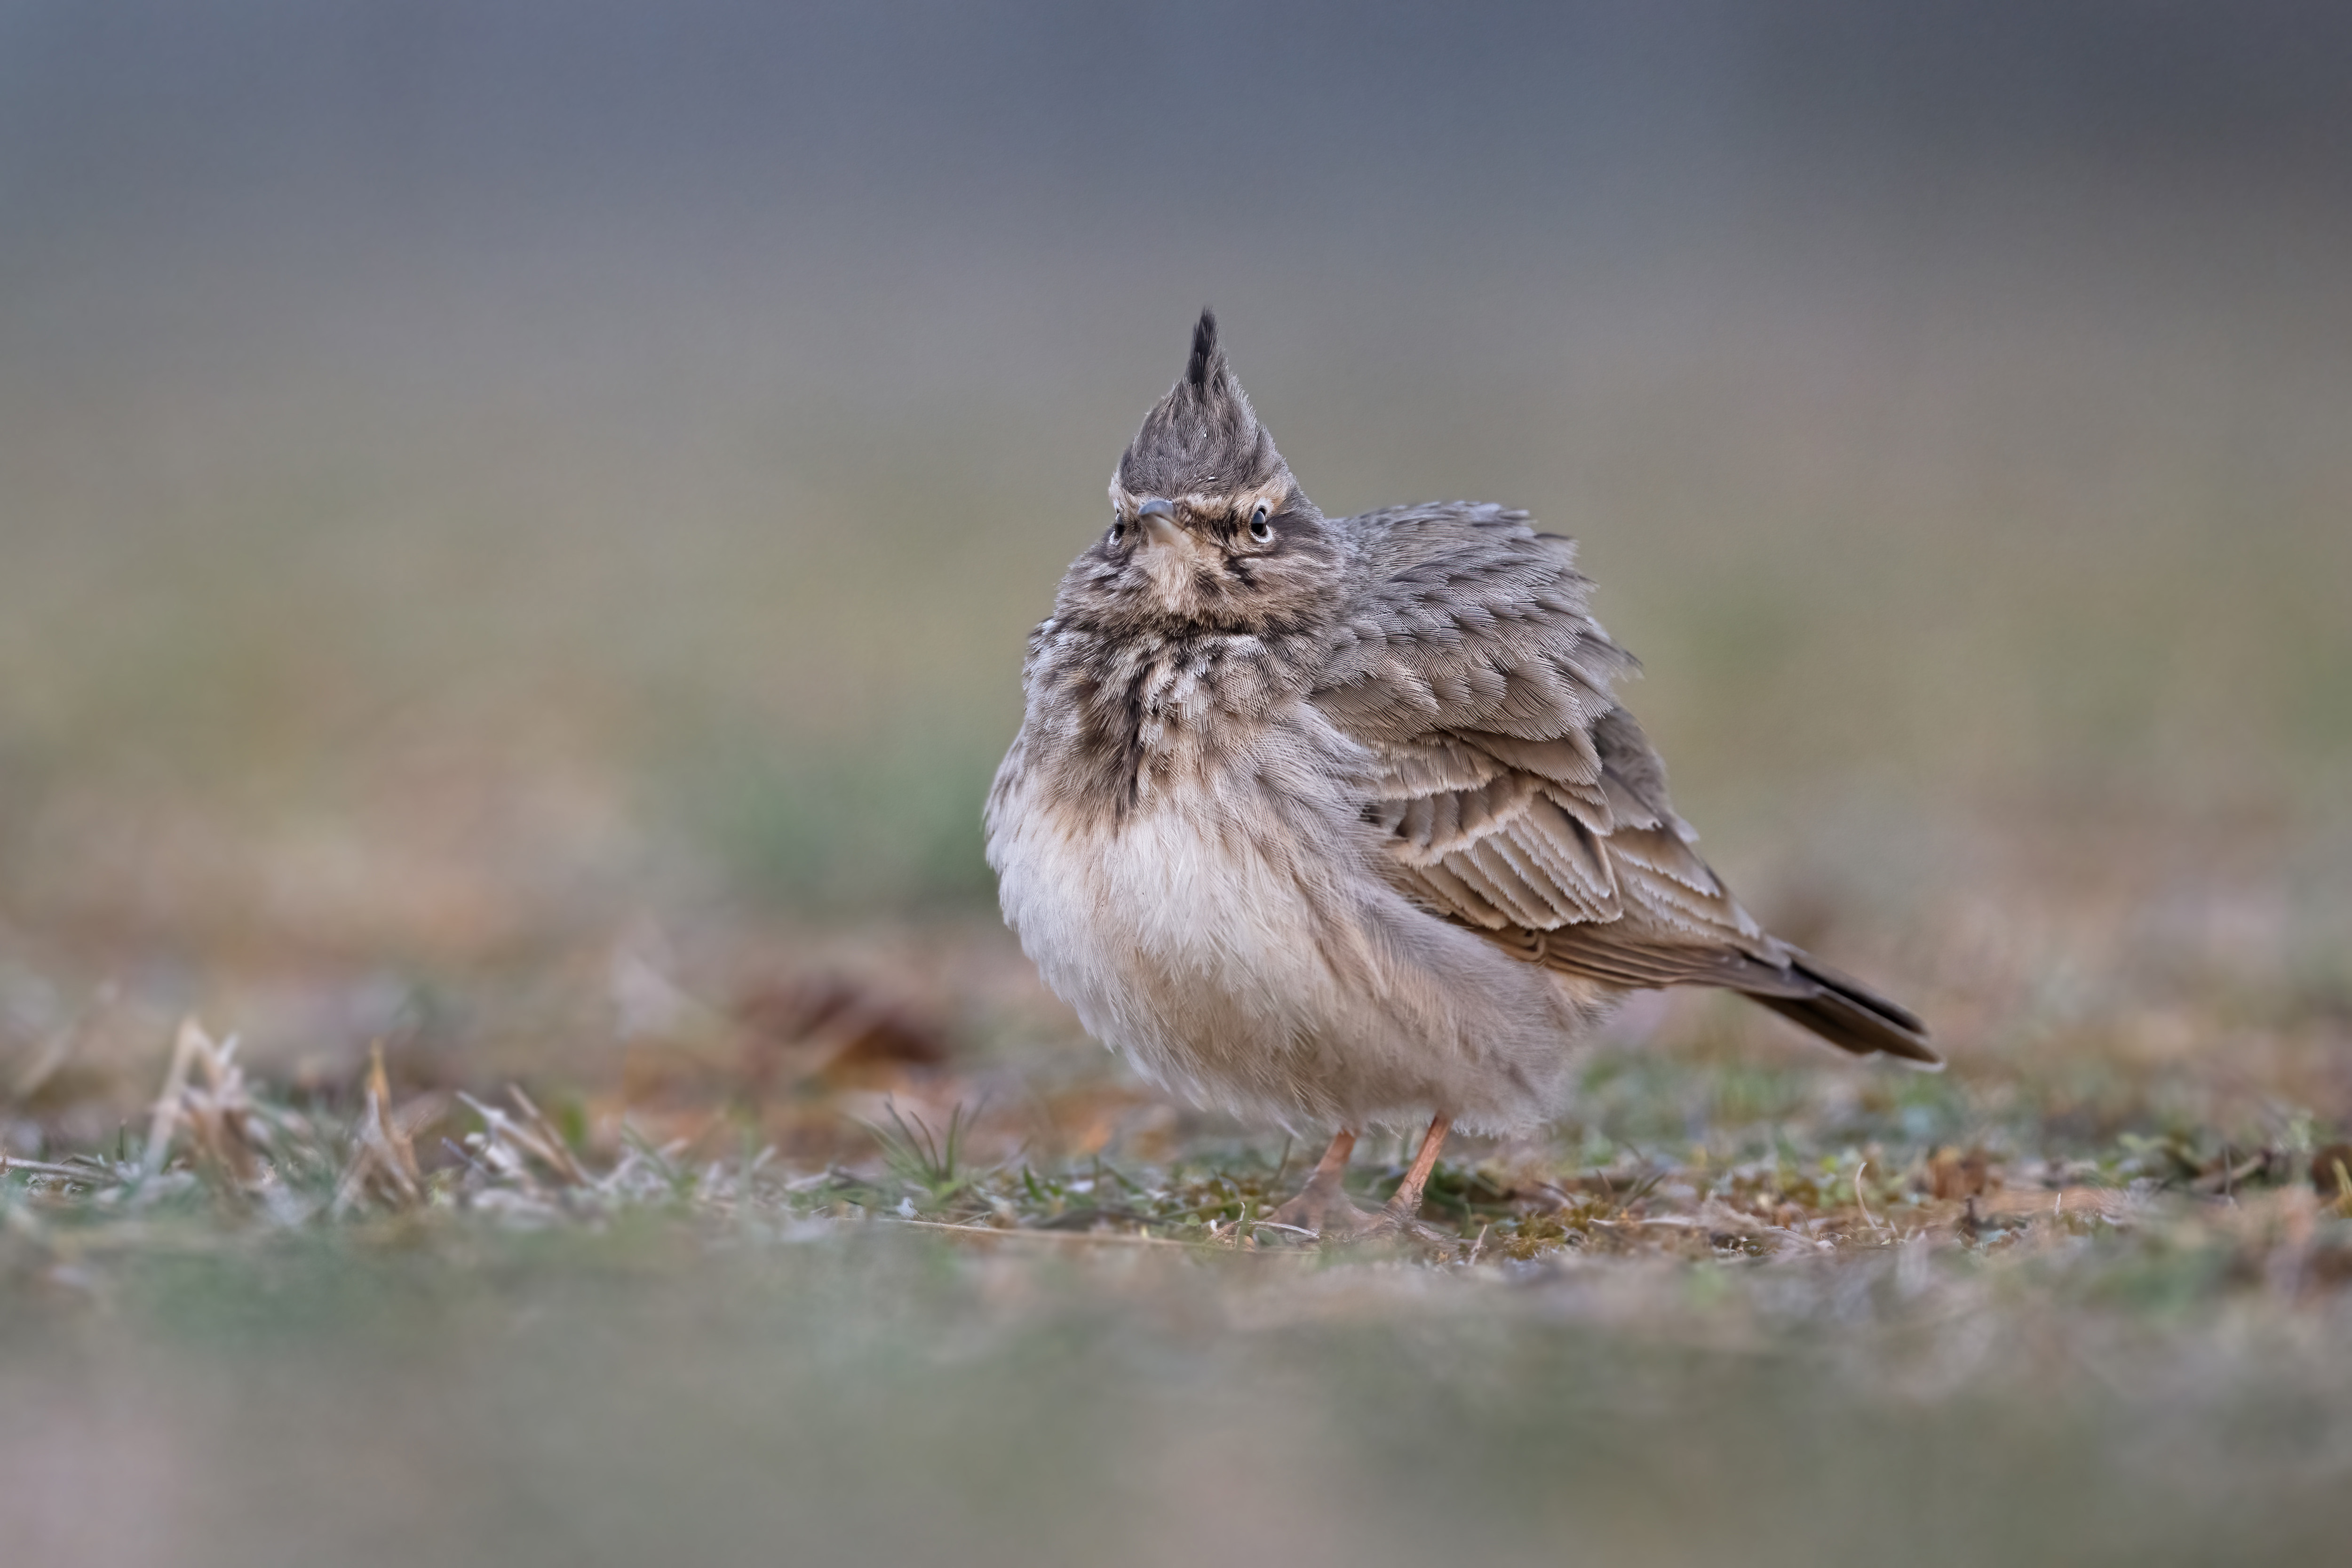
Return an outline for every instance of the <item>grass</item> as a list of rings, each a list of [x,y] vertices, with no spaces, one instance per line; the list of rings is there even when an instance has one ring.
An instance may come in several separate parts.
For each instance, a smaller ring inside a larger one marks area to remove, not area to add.
[[[1432,1180],[1430,1215],[1454,1242],[1328,1252],[1250,1226],[1299,1174],[1294,1150],[1205,1128],[1177,1135],[1162,1156],[1018,1148],[1004,1112],[884,1110],[834,1162],[795,1163],[736,1120],[697,1140],[570,1138],[530,1095],[400,1094],[377,1059],[352,1110],[289,1103],[194,1025],[183,1031],[149,1134],[10,1168],[0,1218],[0,1438],[9,1512],[51,1551],[93,1562],[1413,1562],[1451,1551],[1501,1563],[1613,1559],[1829,1563],[1882,1561],[1892,1542],[1921,1562],[2309,1562],[2336,1536],[2352,1451],[2352,1209],[2307,1115],[2285,1110],[2263,1147],[2139,1132],[2084,1142],[1966,1084],[1853,1100],[1759,1068],[1722,1074],[1681,1052],[1604,1051],[1587,1068],[1587,1116],[1542,1145],[1456,1148]],[[2035,1156],[1942,1145],[1911,1131],[1920,1104]],[[1376,1156],[1352,1180],[1377,1198],[1402,1169]],[[1707,1107],[1674,1142],[1639,1135],[1688,1110]],[[862,1090],[822,1091],[833,1116]]]
[[[241,1044],[163,1012],[169,981],[77,990],[74,946],[24,944],[0,975],[6,1168],[0,1183],[0,1509],[46,1556],[104,1563],[512,1562],[1872,1562],[2245,1563],[2326,1561],[2352,1470],[2352,1101],[2326,833],[2289,858],[2201,844],[2206,859],[2016,852],[2022,835],[2069,837],[2054,809],[1994,837],[1951,829],[1908,838],[1903,895],[1832,879],[1852,835],[1782,873],[1775,917],[1920,1006],[1953,1057],[1940,1076],[1846,1060],[1728,999],[1691,993],[1637,1005],[1590,1051],[1567,1115],[1539,1138],[1451,1143],[1429,1184],[1430,1243],[1324,1250],[1265,1222],[1315,1151],[1163,1103],[1081,1036],[992,921],[949,912],[893,921],[779,914],[765,892],[619,927],[543,921],[389,969],[333,944],[223,944],[187,999],[241,1028]],[[1363,1142],[1349,1183],[1374,1203],[1402,1175],[1402,1137]]]

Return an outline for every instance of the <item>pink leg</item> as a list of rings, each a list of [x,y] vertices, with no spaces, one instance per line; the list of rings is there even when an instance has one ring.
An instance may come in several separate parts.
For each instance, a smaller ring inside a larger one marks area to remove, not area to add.
[[[1358,1133],[1344,1128],[1339,1131],[1300,1192],[1276,1210],[1272,1222],[1309,1231],[1322,1238],[1358,1236],[1377,1222],[1349,1202],[1342,1186],[1343,1178]]]
[[[1418,1217],[1427,1180],[1433,1168],[1451,1126],[1451,1117],[1442,1113],[1434,1117],[1406,1174],[1386,1207],[1387,1216],[1401,1224],[1409,1223]]]

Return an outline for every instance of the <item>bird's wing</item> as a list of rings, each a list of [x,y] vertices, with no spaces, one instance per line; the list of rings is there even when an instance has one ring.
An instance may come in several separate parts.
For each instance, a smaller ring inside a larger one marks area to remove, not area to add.
[[[1366,816],[1386,834],[1387,874],[1412,899],[1540,964],[1629,988],[1700,983],[1744,991],[1848,1048],[1935,1060],[1917,1019],[1763,931],[1691,847],[1696,835],[1672,810],[1660,762],[1636,722],[1611,694],[1612,679],[1635,668],[1589,614],[1589,583],[1575,570],[1572,541],[1535,533],[1520,512],[1461,504],[1390,510],[1344,521],[1354,581],[1344,632],[1313,697],[1319,709],[1379,759]]]

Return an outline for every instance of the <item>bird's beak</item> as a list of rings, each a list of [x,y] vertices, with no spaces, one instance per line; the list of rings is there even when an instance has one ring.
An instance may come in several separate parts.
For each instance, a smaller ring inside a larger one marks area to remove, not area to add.
[[[1147,542],[1157,547],[1176,543],[1183,535],[1173,504],[1165,499],[1153,499],[1146,501],[1137,510],[1138,525],[1144,530]]]

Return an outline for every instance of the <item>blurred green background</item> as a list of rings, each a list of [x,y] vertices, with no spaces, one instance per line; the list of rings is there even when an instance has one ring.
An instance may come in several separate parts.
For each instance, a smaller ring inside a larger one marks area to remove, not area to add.
[[[1780,874],[1788,845],[1855,831],[1896,845],[1966,824],[2139,823],[2151,855],[2200,854],[2259,830],[2341,868],[2352,726],[2352,209],[2347,24],[2316,7],[1489,8],[997,6],[52,5],[0,9],[0,910],[25,927],[174,959],[247,938],[427,952],[703,898],[832,913],[986,907],[976,802],[1016,719],[1020,640],[1099,521],[1103,479],[1207,301],[1223,311],[1238,371],[1325,510],[1459,495],[1517,504],[1581,538],[1604,620],[1653,671],[1633,695],[1725,868],[1749,883]]]
[[[183,1009],[238,1032],[264,1090],[346,1117],[373,1039],[404,1106],[471,1128],[440,1090],[528,1079],[607,1162],[630,1124],[726,1160],[776,1141],[768,1206],[430,1211],[336,1224],[259,1207],[124,1212],[0,1181],[0,1558],[110,1563],[532,1561],[1539,1561],[2318,1562],[2342,1531],[2347,1318],[2307,1157],[2352,1118],[2352,10],[2310,4],[1035,5],[415,0],[0,0],[0,1152],[128,1149]],[[1651,672],[1630,691],[1716,864],[1775,927],[1921,1007],[1954,1059],[1947,1079],[1892,1080],[1717,999],[1629,1009],[1563,1142],[1513,1157],[1713,1192],[1710,1159],[1823,1173],[1791,1256],[1714,1258],[1705,1229],[1456,1271],[1147,1251],[960,1255],[851,1220],[802,1173],[869,1156],[881,1086],[935,1113],[993,1094],[978,1159],[1126,1163],[1276,1167],[1277,1144],[1160,1107],[1085,1042],[998,929],[979,838],[981,795],[1017,720],[1022,640],[1103,520],[1105,479],[1207,303],[1293,468],[1326,511],[1457,496],[1519,505],[1580,540],[1602,619]],[[2171,1208],[1978,1234],[1989,1161],[2110,1196],[2163,1180]],[[1866,1156],[1928,1223],[1811,1251]],[[1930,1155],[1974,1144],[1979,1186],[1948,1191]]]

